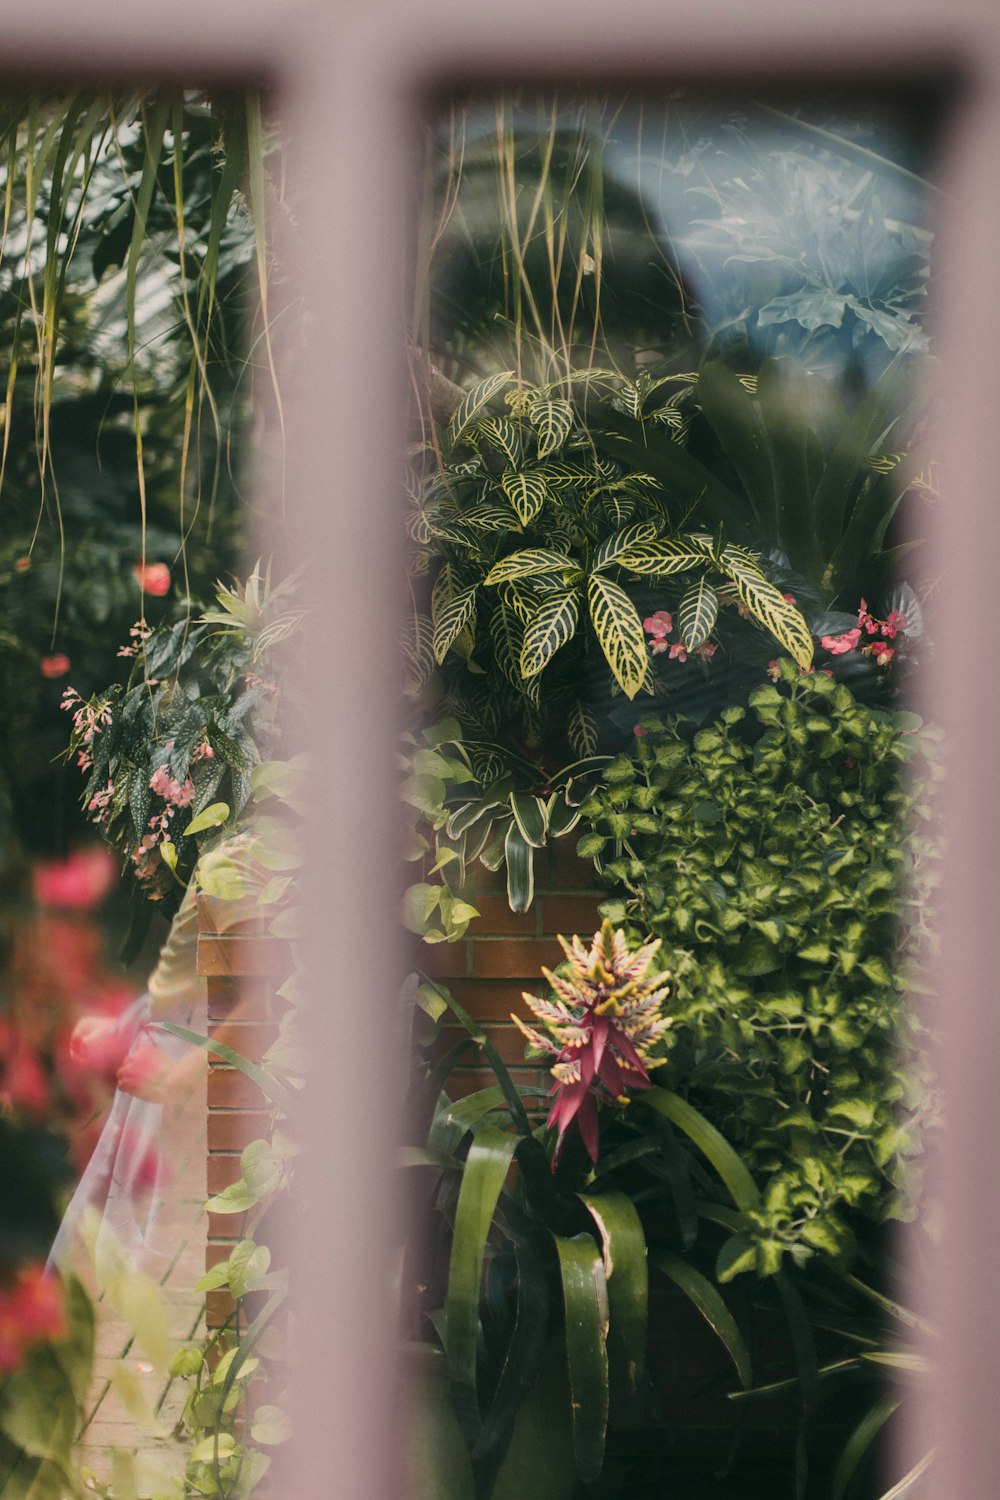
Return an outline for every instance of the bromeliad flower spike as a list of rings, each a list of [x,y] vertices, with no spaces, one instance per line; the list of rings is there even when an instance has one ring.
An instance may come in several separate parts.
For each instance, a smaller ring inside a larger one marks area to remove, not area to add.
[[[522,996],[549,1036],[511,1017],[533,1046],[552,1059],[554,1101],[547,1123],[560,1131],[553,1166],[557,1160],[567,1131],[575,1119],[589,1155],[596,1164],[598,1153],[597,1097],[603,1088],[618,1103],[627,1104],[630,1090],[651,1087],[645,1064],[653,1047],[672,1022],[660,1009],[669,992],[669,973],[650,970],[661,945],[659,938],[630,953],[624,932],[605,920],[588,951],[576,935],[570,942],[558,937],[569,964],[568,974],[542,971],[559,1000],[541,1000],[527,993]]]

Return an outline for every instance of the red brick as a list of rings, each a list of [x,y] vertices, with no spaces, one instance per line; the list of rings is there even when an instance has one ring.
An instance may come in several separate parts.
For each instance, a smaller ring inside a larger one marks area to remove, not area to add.
[[[481,914],[474,920],[469,930],[474,939],[484,934],[533,936],[536,931],[536,911],[532,909],[524,913],[517,913],[511,910],[505,894],[484,892],[480,893],[469,893],[468,898]]]
[[[199,935],[197,946],[197,973],[202,976],[260,976],[287,977],[294,969],[287,942],[270,937],[242,936],[222,936],[211,934]]]
[[[464,939],[455,943],[421,944],[418,958],[415,966],[432,977],[446,979],[456,977],[465,977],[467,973],[467,943]]]
[[[277,1038],[278,1030],[277,1025],[239,1020],[224,1023],[224,1028],[214,1028],[218,1040],[245,1059],[252,1062],[260,1062],[264,1054]]]
[[[236,1069],[221,1065],[210,1069],[208,1080],[208,1104],[210,1109],[235,1109],[260,1108],[264,1102],[264,1096],[256,1084]]]
[[[231,1252],[231,1244],[207,1244],[205,1254],[205,1266],[207,1272],[216,1265],[228,1259]]]
[[[600,925],[601,919],[597,909],[598,902],[605,899],[605,893],[588,896],[571,896],[551,894],[542,898],[543,916],[543,930],[547,933],[560,933],[567,937],[574,935],[589,938]]]
[[[496,1086],[496,1079],[491,1069],[487,1067],[482,1069],[463,1069],[450,1074],[445,1085],[447,1094],[453,1101],[483,1089]],[[534,1087],[543,1085],[546,1077],[536,1068],[529,1069],[522,1067],[510,1069],[511,1076],[515,1084],[524,1087]]]
[[[492,1024],[485,1028],[485,1033],[505,1063],[524,1066],[525,1038],[513,1024],[505,1025]],[[447,1026],[441,1029],[432,1056],[439,1057],[445,1054],[468,1034],[463,1028]],[[476,1054],[472,1053],[469,1060],[471,1065],[476,1062]],[[521,1014],[526,1014],[524,1006]]]
[[[236,1304],[228,1291],[218,1289],[207,1292],[206,1297],[206,1323],[209,1328],[219,1328],[223,1326],[232,1318],[236,1311]]]
[[[258,1020],[271,1019],[277,1009],[284,1009],[284,1002],[274,1000],[274,980],[228,976],[214,976],[209,979],[207,988],[208,1012],[209,1019],[227,1020],[234,1016]]]
[[[206,1180],[207,1196],[213,1196],[222,1192],[224,1188],[239,1180],[241,1175],[240,1158],[238,1154],[212,1154],[207,1157],[206,1168]],[[235,1222],[238,1216],[232,1216]]]
[[[484,1023],[493,1021],[508,1022],[513,1011],[526,1018],[527,1012],[522,996],[522,990],[538,991],[540,984],[543,989],[546,982],[539,976],[539,982],[535,983],[528,980],[509,982],[489,980],[469,980],[452,982],[448,987],[454,998],[477,1022]]]
[[[240,1229],[243,1220],[241,1215],[218,1214],[213,1212],[208,1214],[208,1237],[212,1240],[235,1242],[241,1238]]]
[[[481,939],[473,943],[473,975],[479,977],[538,980],[541,965],[554,966],[564,957],[557,944],[549,939],[517,938],[498,938],[493,940]]]
[[[271,1115],[264,1113],[225,1111],[221,1112],[212,1110],[209,1114],[207,1127],[208,1137],[208,1151],[215,1152],[242,1151],[247,1144],[266,1135],[270,1127]]]

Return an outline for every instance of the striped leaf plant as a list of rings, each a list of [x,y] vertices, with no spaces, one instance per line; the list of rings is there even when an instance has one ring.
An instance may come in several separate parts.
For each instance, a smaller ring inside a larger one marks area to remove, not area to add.
[[[422,653],[418,687],[436,675],[459,700],[473,700],[530,754],[556,735],[579,755],[593,752],[597,743],[583,717],[582,685],[602,673],[610,691],[632,699],[655,688],[641,606],[665,587],[678,592],[682,644],[691,652],[706,644],[716,630],[721,601],[736,603],[746,626],[768,635],[767,652],[786,651],[804,670],[811,666],[814,642],[800,609],[769,579],[761,556],[729,540],[724,533],[683,529],[669,484],[605,452],[605,418],[611,406],[636,404],[632,383],[610,371],[582,371],[556,385],[532,385],[505,369],[487,377],[466,393],[447,426],[416,451],[406,487],[409,498],[407,529],[421,560],[415,573],[413,641],[430,641],[433,651]]]

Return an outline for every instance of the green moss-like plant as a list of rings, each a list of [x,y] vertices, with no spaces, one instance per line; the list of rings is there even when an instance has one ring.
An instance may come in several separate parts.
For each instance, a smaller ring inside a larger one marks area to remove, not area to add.
[[[685,1089],[739,1151],[762,1189],[762,1207],[750,1215],[751,1229],[725,1246],[719,1268],[723,1280],[741,1270],[776,1271],[789,1250],[800,1263],[816,1251],[837,1257],[849,1251],[848,1208],[879,1218],[908,1213],[908,1164],[918,1150],[917,1128],[933,1104],[909,1056],[919,1023],[905,997],[923,932],[923,908],[932,877],[933,845],[910,827],[930,818],[923,788],[931,773],[928,732],[914,715],[868,710],[825,674],[805,675],[785,660],[777,684],[763,686],[690,739],[652,717],[641,722],[633,755],[621,755],[606,768],[604,788],[581,809],[592,828],[577,845],[627,896],[606,903],[604,913],[661,938],[674,955],[674,1025],[666,1036],[670,1087]]]

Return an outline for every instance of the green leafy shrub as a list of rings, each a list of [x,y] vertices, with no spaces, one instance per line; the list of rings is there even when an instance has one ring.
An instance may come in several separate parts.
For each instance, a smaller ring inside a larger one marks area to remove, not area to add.
[[[554,385],[519,383],[513,369],[495,374],[470,389],[437,441],[422,445],[407,485],[411,503],[406,526],[418,549],[412,571],[433,578],[428,607],[415,610],[407,646],[415,692],[441,667],[448,708],[457,714],[470,739],[507,741],[519,755],[549,748],[565,759],[565,743],[580,757],[596,751],[598,727],[591,708],[594,684],[633,699],[640,690],[652,690],[642,614],[652,586],[666,578],[684,580],[678,610],[685,644],[693,652],[708,642],[718,614],[719,589],[731,594],[750,618],[805,668],[812,661],[813,639],[799,609],[768,579],[758,554],[728,542],[721,528],[715,534],[679,529],[666,485],[634,463],[623,464],[603,453],[603,433],[614,402],[636,412],[640,387],[610,371],[587,368]],[[485,778],[506,769],[502,755],[480,771]],[[508,413],[490,410],[503,395]]]
[[[628,896],[605,903],[604,913],[662,938],[675,959],[674,1027],[665,1036],[671,1085],[688,1091],[740,1153],[762,1188],[761,1206],[749,1215],[751,1231],[734,1237],[719,1259],[723,1279],[745,1269],[777,1270],[787,1250],[800,1262],[817,1250],[837,1257],[850,1248],[847,1208],[881,1218],[906,1213],[907,1162],[917,1149],[916,1127],[930,1106],[907,1054],[918,1023],[903,999],[907,980],[902,958],[919,946],[934,854],[929,839],[904,836],[906,822],[929,819],[921,781],[929,776],[928,737],[915,716],[871,711],[827,675],[806,675],[784,660],[779,681],[751,693],[748,711],[734,706],[692,739],[652,718],[642,721],[633,754],[619,756],[605,770],[605,785],[581,809],[592,826],[577,848]],[[919,775],[901,773],[919,749]]]

